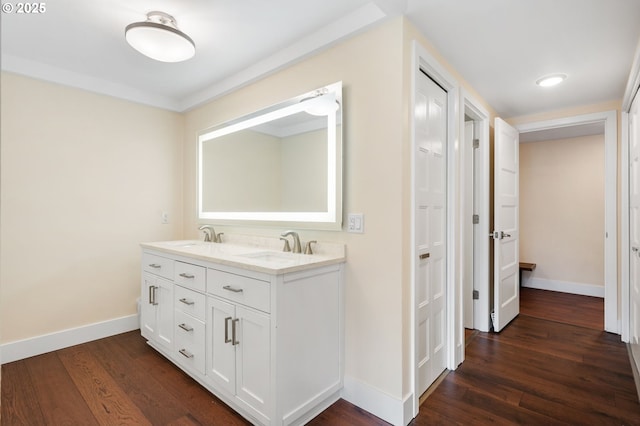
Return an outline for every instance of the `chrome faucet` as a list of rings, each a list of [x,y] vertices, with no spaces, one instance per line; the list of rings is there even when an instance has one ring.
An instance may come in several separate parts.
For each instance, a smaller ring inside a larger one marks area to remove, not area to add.
[[[210,225],[203,225],[198,228],[198,229],[203,231],[204,233],[204,241],[207,242],[221,243],[222,242],[222,238],[221,237],[224,233],[220,233],[216,234],[215,229]]]
[[[301,247],[299,236],[295,231],[286,231],[285,233],[281,234],[281,237],[284,237],[293,236],[293,245],[292,252],[295,253],[300,253],[302,252]],[[285,244],[285,248],[286,250],[286,246]]]

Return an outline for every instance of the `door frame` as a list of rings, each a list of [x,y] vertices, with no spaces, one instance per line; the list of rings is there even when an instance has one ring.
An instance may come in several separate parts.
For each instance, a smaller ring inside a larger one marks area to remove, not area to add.
[[[417,313],[415,308],[416,292],[415,272],[417,255],[415,249],[415,152],[416,141],[415,134],[415,123],[413,111],[415,110],[417,81],[423,71],[447,92],[447,195],[447,219],[446,303],[446,367],[451,370],[455,369],[462,361],[464,345],[464,334],[462,326],[462,302],[459,275],[460,263],[459,259],[460,245],[457,241],[460,225],[460,216],[458,208],[457,196],[459,192],[458,167],[460,159],[458,146],[459,134],[459,86],[457,80],[415,39],[412,43],[412,57],[410,117],[411,141],[411,211],[410,234],[411,326],[411,369],[412,391],[411,406],[412,418],[418,414],[420,396],[417,390],[418,382],[417,378],[418,370],[416,364],[417,358]]]
[[[617,139],[617,112],[614,110],[541,121],[518,124],[513,126],[521,133],[567,127],[584,124],[604,122],[605,154],[605,260],[604,264],[605,274],[605,309],[604,325],[605,331],[620,334],[621,326],[618,316],[618,291],[617,258],[618,241],[617,230],[617,156],[618,152]]]
[[[630,247],[630,184],[629,149],[630,145],[629,134],[629,113],[635,96],[640,96],[640,44],[635,51],[633,62],[625,90],[621,110],[621,210],[621,268],[621,316],[622,320],[621,329],[621,338],[623,342],[630,342],[630,336]]]
[[[475,225],[471,234],[463,233],[461,239],[463,247],[473,244],[474,259],[478,266],[473,278],[475,288],[478,292],[478,299],[474,301],[474,311],[473,315],[474,329],[485,332],[490,331],[490,296],[489,261],[490,241],[488,237],[490,231],[490,168],[490,114],[464,87],[461,91],[461,103],[462,107],[460,113],[461,135],[464,131],[464,118],[467,114],[478,126],[475,131],[480,144],[475,154],[479,156],[478,169],[474,171],[474,178],[476,186],[476,203],[475,210],[479,217],[479,223]],[[471,220],[468,209],[464,209],[465,202],[461,206],[463,220]],[[462,146],[462,155],[473,155],[473,147]],[[470,193],[464,186],[461,190],[462,197],[468,198]],[[461,270],[465,271],[464,264],[470,260],[463,256],[461,263]],[[487,237],[483,239],[474,237],[474,232]],[[467,203],[473,204],[473,200],[465,199]],[[464,359],[464,346],[461,360]],[[471,188],[471,195],[473,198],[473,188]],[[470,296],[462,294],[462,298]],[[460,279],[464,279],[463,272]],[[463,136],[460,141],[464,141]]]

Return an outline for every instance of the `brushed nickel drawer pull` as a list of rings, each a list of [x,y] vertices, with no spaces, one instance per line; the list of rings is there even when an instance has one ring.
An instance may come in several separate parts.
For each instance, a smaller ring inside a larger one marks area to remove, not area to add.
[[[421,260],[425,260],[424,259],[430,258],[430,253],[424,253],[419,256],[420,261]]]
[[[237,332],[236,324],[239,323],[240,319],[237,319],[237,318],[233,320],[232,325],[232,345],[237,345],[240,343],[237,339],[236,331]]]
[[[192,358],[195,356],[189,352],[185,349],[180,349],[179,352],[181,354],[187,358]]]
[[[157,296],[157,292],[156,292],[159,287],[155,286],[150,286],[149,289],[149,295],[150,303],[153,305],[158,305]]]
[[[242,293],[243,291],[243,289],[238,289],[234,288],[229,285],[225,286],[223,286],[223,289],[229,291],[236,293]]]
[[[155,264],[155,263],[153,264],[149,264],[150,267],[156,269],[160,269],[161,267],[161,265],[159,264]]]
[[[188,332],[189,332],[193,331],[193,327],[191,327],[183,323],[178,325],[180,328]]]
[[[195,276],[191,274],[185,273],[180,273],[179,276],[184,278],[191,279],[195,278]]]
[[[225,343],[228,343],[232,341],[232,339],[229,339],[228,332],[228,325],[230,320],[232,320],[232,317],[226,317],[225,320]]]
[[[194,305],[195,303],[194,301],[186,299],[187,298],[182,298],[178,300],[187,305]]]

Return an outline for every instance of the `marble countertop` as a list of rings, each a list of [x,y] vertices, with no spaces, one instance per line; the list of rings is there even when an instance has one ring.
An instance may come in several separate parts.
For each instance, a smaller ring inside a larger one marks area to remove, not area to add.
[[[240,235],[230,236],[225,235],[222,243],[214,243],[195,240],[185,240],[141,243],[142,248],[191,258],[240,268],[275,275],[299,271],[334,264],[346,262],[345,245],[341,244],[319,242],[312,245],[313,255],[299,254],[282,251],[282,243],[279,238],[257,237]]]

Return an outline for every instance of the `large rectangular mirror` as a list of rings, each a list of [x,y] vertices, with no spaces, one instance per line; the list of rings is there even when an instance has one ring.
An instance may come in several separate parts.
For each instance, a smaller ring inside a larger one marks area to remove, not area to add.
[[[198,138],[198,220],[204,223],[269,224],[311,229],[340,229],[342,222],[342,83],[338,82],[303,94],[270,107],[203,131]]]

